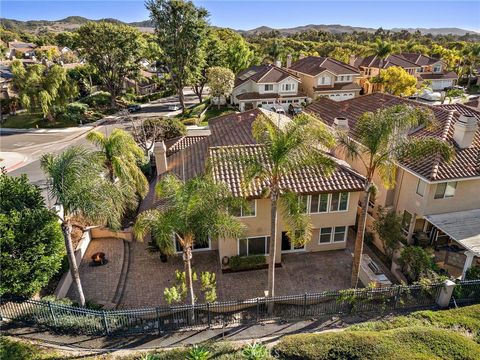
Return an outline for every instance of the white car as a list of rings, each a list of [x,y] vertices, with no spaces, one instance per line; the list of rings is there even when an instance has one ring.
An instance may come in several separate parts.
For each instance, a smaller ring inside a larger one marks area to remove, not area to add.
[[[440,101],[442,97],[441,93],[432,91],[427,89],[425,89],[416,96],[421,99],[431,101]]]
[[[283,107],[281,105],[275,104],[273,105],[272,106],[270,110],[271,111],[276,113],[285,115],[285,111]]]
[[[180,107],[181,109],[180,104],[172,104],[168,106],[168,109],[172,111],[176,111],[180,109]]]

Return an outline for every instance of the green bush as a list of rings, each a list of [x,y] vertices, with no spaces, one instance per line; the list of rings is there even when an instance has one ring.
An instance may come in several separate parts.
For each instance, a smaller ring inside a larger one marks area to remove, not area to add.
[[[399,262],[402,267],[402,271],[405,275],[409,281],[414,282],[419,280],[422,276],[427,274],[428,270],[433,270],[435,266],[432,256],[424,249],[418,246],[405,246],[402,250],[400,255]]]
[[[2,336],[0,339],[0,359],[5,360],[49,360],[62,359],[56,356],[55,352],[51,351],[46,351],[41,349],[37,346],[30,344],[18,341],[14,341]]]
[[[415,326],[416,327],[393,329],[379,332],[365,331],[347,331],[335,333],[317,334],[304,334],[285,336],[274,349],[281,359],[313,359],[317,360],[328,359],[367,359],[371,360],[390,359],[458,359],[467,360],[480,358],[480,346],[466,337],[452,331],[427,327]]]
[[[101,106],[105,106],[110,105],[110,93],[108,92],[102,91],[98,91],[78,101],[87,104],[91,107]]]
[[[188,353],[186,357],[187,360],[207,360],[211,357],[211,353],[205,348],[201,346],[195,345],[193,347]]]
[[[194,117],[190,118],[182,119],[182,123],[186,126],[193,125],[197,125],[200,120],[199,118]]]
[[[263,360],[268,358],[269,356],[269,351],[266,347],[266,346],[260,343],[255,343],[247,345],[242,351],[242,356],[247,360]]]
[[[250,256],[232,256],[229,261],[229,265],[231,269],[235,271],[242,270],[254,269],[266,264],[266,257],[263,255],[252,255]]]
[[[465,275],[465,279],[468,280],[480,280],[480,267],[476,266],[474,267],[470,267],[467,271]]]
[[[89,106],[89,105],[84,103],[78,102],[74,102],[72,103],[71,103],[66,106],[66,110],[71,113],[79,114],[84,115],[87,110],[88,112]]]

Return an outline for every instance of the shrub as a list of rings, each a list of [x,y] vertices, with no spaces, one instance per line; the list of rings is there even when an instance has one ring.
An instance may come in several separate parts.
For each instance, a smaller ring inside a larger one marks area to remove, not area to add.
[[[61,359],[52,351],[47,351],[40,348],[32,344],[26,343],[19,341],[14,341],[2,336],[0,339],[0,359],[5,360],[41,360],[39,359],[47,360],[52,359],[50,360]]]
[[[66,110],[71,113],[79,114],[83,115],[89,108],[88,104],[83,103],[79,102],[74,102],[72,103],[71,103],[66,106]]]
[[[231,269],[235,271],[242,270],[254,269],[266,264],[266,257],[263,255],[252,255],[250,256],[233,256],[230,258],[229,265]]]
[[[378,332],[366,331],[347,331],[335,333],[319,334],[304,334],[285,336],[273,350],[278,353],[280,359],[314,359],[318,360],[327,359],[369,359],[373,360],[388,359],[430,359],[434,358],[466,360],[480,358],[480,347],[469,339],[452,331],[419,326],[415,327],[387,330]]]
[[[434,269],[434,262],[432,258],[428,252],[424,249],[420,247],[416,246],[407,246],[402,249],[400,257],[399,262],[402,267],[403,272],[409,281],[418,281],[422,275],[426,274],[428,270]]]
[[[480,267],[476,266],[474,267],[470,267],[467,271],[465,275],[465,279],[468,280],[479,280],[480,278]]]
[[[403,237],[402,230],[402,217],[398,216],[394,211],[388,211],[380,207],[379,211],[379,215],[378,219],[374,223],[374,228],[382,242],[387,258],[391,262],[394,253],[400,246]]]
[[[110,93],[108,92],[102,91],[98,91],[78,101],[88,104],[91,107],[101,106],[105,106],[110,105]]]
[[[166,140],[186,135],[187,131],[185,125],[180,120],[173,118],[154,118],[152,119],[147,119],[143,124],[143,128],[145,132],[147,138],[152,138],[155,128],[158,127],[161,129],[161,138]]]
[[[210,352],[205,348],[201,346],[195,345],[194,345],[187,355],[186,359],[189,360],[208,360],[211,356]]]
[[[182,123],[186,126],[193,125],[197,125],[199,121],[199,118],[193,117],[191,118],[187,118],[182,120]]]
[[[242,354],[245,359],[250,360],[262,360],[267,359],[269,355],[269,351],[266,347],[266,346],[260,343],[255,343],[247,345],[242,351]]]

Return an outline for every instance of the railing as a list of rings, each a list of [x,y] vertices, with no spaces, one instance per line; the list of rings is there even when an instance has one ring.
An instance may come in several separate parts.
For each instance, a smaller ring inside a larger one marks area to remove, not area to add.
[[[377,314],[399,309],[436,308],[439,295],[444,285],[440,283],[427,286],[414,285],[408,286],[397,285],[388,288],[329,291],[319,293],[288,296],[279,296],[272,298],[260,298],[241,301],[230,301],[191,305],[170,306],[138,309],[105,311],[88,309],[34,300],[0,299],[0,314],[2,319],[43,327],[69,334],[100,335],[119,335],[155,332],[170,332],[179,330],[202,329],[240,324],[252,324],[272,320],[295,320],[315,318],[323,316],[372,312]],[[459,282],[456,286],[458,294],[455,300],[459,305],[480,302],[480,280]]]
[[[480,280],[465,280],[457,282],[455,287],[451,299],[451,305],[468,305],[478,303],[480,302]]]

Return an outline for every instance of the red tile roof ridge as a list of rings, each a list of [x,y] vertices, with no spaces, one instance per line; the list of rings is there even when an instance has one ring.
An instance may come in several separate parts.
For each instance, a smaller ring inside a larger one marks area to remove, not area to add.
[[[449,131],[453,122],[454,115],[455,111],[453,110],[448,110],[449,114],[444,126],[440,139],[442,141],[446,141],[448,136]],[[432,170],[430,175],[431,179],[435,180],[436,179],[439,168],[440,165],[442,161],[441,157],[438,153],[435,157],[433,167],[432,165]]]

